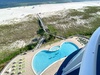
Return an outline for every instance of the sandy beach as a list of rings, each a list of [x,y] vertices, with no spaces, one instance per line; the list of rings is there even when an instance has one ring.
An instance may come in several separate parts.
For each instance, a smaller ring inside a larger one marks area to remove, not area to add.
[[[73,9],[77,9],[87,6],[100,6],[100,1],[89,1],[87,2],[76,2],[66,3],[52,4],[43,4],[39,5],[27,6],[18,7],[10,8],[0,9],[0,25],[4,24],[8,24],[12,22],[10,21],[16,21],[17,22],[22,21],[22,19],[26,18],[24,17],[31,14],[35,16],[36,14],[41,13],[41,16],[49,16],[53,14],[55,13],[53,12],[61,11],[62,10]]]

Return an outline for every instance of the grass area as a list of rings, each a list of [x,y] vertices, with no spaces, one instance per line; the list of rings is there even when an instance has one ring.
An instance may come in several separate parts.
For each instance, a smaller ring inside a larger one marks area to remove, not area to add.
[[[26,42],[27,44],[30,40],[30,39],[34,38],[35,35],[37,35],[37,31],[39,28],[38,24],[36,19],[34,19],[30,21],[26,21],[11,25],[4,25],[0,26],[0,46],[3,46],[8,45],[18,40],[22,40]]]
[[[92,9],[91,9],[92,7],[91,8],[88,7],[88,8],[85,9],[83,11],[79,11],[80,10],[72,9],[70,10],[70,12],[67,14],[71,16],[81,16],[81,19],[89,19],[90,17],[93,17],[93,15],[91,15],[90,11],[93,12]],[[89,11],[90,10],[90,11]]]
[[[97,29],[100,25],[100,15],[97,17],[96,17],[94,21],[90,22],[90,24],[93,28],[92,27],[93,31],[92,32]]]
[[[94,16],[88,13],[84,13],[81,18],[82,19],[88,19]]]
[[[50,31],[50,33],[56,34],[57,33],[57,29],[52,25],[48,25],[48,27]]]
[[[82,16],[84,12],[74,9],[70,9],[68,13],[68,15],[73,16]]]
[[[33,19],[26,21],[21,22],[19,23],[7,25],[0,25],[0,72],[4,66],[13,58],[19,54],[25,51],[33,49],[36,44],[30,44],[26,46],[23,48],[11,50],[9,50],[9,48],[6,49],[8,50],[2,50],[1,46],[2,47],[3,46],[7,46],[14,42],[18,40],[22,40],[26,42],[24,43],[29,43],[30,42],[32,38],[34,38],[35,35],[37,35],[37,31],[39,28],[38,23],[36,18],[33,18]]]
[[[36,45],[36,43],[33,44],[30,44],[26,46],[23,48],[22,48],[15,50],[11,51],[13,50],[8,50],[0,51],[0,72],[6,64],[12,59],[18,55],[26,51],[33,49]]]
[[[90,13],[88,14],[92,13],[95,13],[100,12],[100,6],[89,6],[85,8],[84,11],[86,13]]]
[[[57,14],[52,16],[48,18],[44,18],[45,25],[47,25],[49,27],[50,31],[50,32],[55,33],[58,35],[60,35],[66,37],[66,38],[73,35],[82,35],[90,37],[92,34],[96,29],[97,28],[100,26],[99,23],[100,25],[100,15],[97,14],[97,12],[100,12],[100,7],[98,6],[90,6],[92,7],[88,6],[90,7],[86,7],[82,9],[77,10],[79,9],[74,9],[66,10],[59,13],[62,13],[57,16]]]
[[[21,52],[18,50],[13,51],[7,50],[0,52],[0,72],[6,64],[13,58]]]

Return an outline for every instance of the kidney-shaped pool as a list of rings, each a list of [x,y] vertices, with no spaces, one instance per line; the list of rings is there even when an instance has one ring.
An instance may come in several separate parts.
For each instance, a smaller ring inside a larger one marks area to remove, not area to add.
[[[47,50],[43,50],[39,52],[33,57],[32,62],[32,67],[36,74],[39,75],[50,65],[60,59],[65,57],[66,56],[70,55],[71,53],[79,49],[74,43],[69,42],[65,42],[60,46],[55,46],[50,49],[58,49],[56,50],[51,50],[53,51],[49,50],[51,51]]]

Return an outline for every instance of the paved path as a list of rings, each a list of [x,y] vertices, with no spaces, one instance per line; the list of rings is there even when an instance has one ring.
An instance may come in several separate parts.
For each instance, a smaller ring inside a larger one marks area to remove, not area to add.
[[[35,50],[39,48],[40,48],[40,47],[43,43],[45,39],[43,36],[39,41],[35,48],[33,49]]]
[[[42,22],[41,16],[40,18],[39,14],[37,14],[38,20],[39,18],[40,25],[44,31],[44,32],[57,38],[64,40],[65,38],[64,37],[52,34],[49,32],[48,33],[49,30],[47,26],[43,24],[45,23]]]
[[[61,60],[60,60],[54,64],[49,67],[46,71],[44,71],[42,75],[48,75],[49,72],[49,75],[54,75],[56,73],[63,62],[65,58]]]
[[[41,26],[43,30],[47,33],[48,33],[47,29],[49,28],[43,24],[45,23],[43,23],[41,18],[40,17],[38,13],[37,16],[39,20]]]

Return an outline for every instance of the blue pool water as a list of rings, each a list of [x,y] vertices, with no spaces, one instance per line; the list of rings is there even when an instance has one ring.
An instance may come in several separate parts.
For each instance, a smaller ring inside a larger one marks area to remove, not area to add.
[[[40,74],[50,65],[56,61],[64,57],[69,55],[76,50],[78,50],[78,47],[74,44],[70,42],[65,42],[60,46],[59,50],[54,51],[44,50],[43,50],[36,54],[32,61],[32,66],[36,73],[37,74],[39,75]],[[59,46],[56,46],[51,49],[54,49]]]

